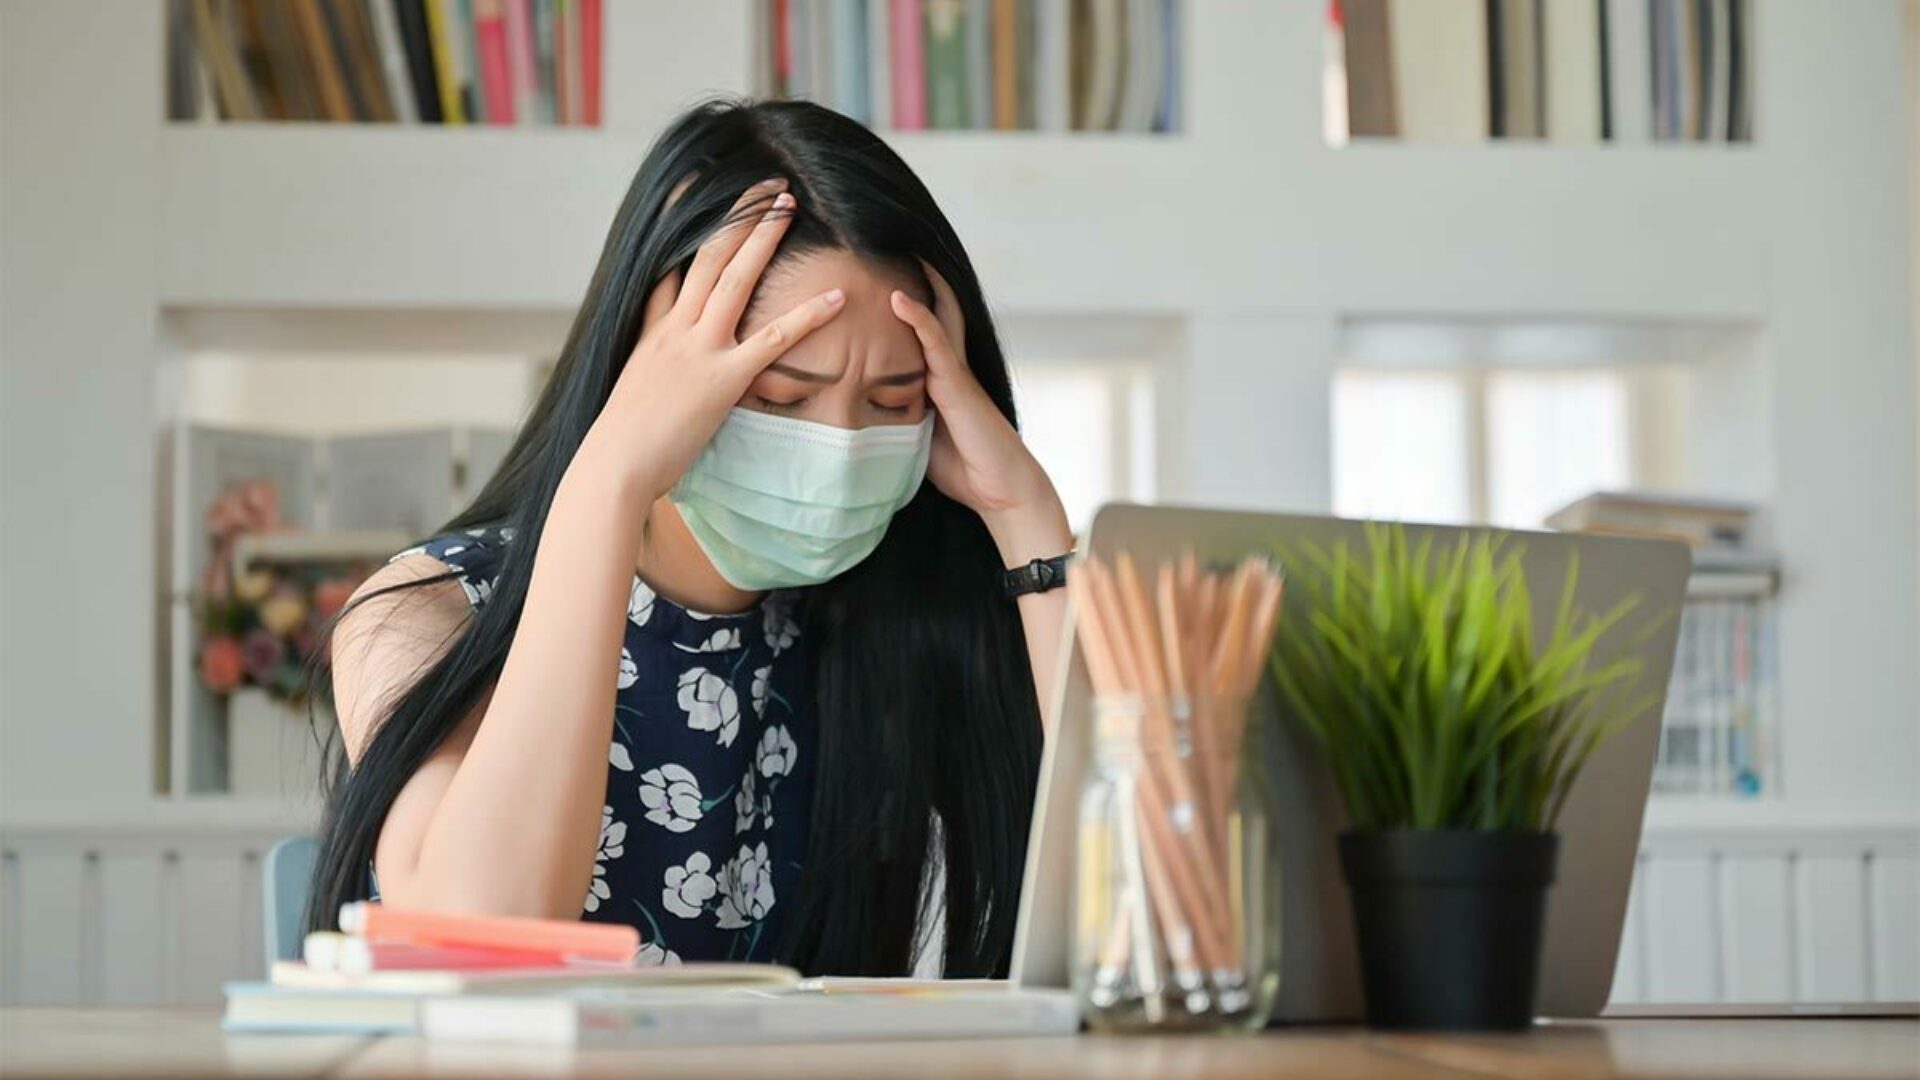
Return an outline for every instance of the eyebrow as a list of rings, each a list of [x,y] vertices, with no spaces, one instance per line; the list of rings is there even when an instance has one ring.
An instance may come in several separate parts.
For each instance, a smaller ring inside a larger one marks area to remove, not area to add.
[[[782,362],[775,362],[767,369],[798,381],[819,385],[830,385],[840,380],[838,376],[810,372],[795,368]],[[924,381],[926,377],[925,369],[919,371],[885,376],[871,380],[871,385],[882,386],[897,386],[910,385]]]

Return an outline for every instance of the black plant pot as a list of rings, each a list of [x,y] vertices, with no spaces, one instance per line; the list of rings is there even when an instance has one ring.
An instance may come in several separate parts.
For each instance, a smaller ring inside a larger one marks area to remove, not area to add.
[[[1377,833],[1344,832],[1339,838],[1341,864],[1350,892],[1369,1025],[1400,1029],[1521,1029],[1531,1025],[1539,969],[1546,893],[1553,878],[1560,840],[1557,833],[1397,830]]]

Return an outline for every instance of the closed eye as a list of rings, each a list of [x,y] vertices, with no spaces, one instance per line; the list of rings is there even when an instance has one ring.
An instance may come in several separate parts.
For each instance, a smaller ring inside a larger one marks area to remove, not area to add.
[[[786,413],[796,411],[804,405],[808,399],[804,398],[789,402],[775,401],[759,395],[755,395],[756,402],[767,411],[775,413]]]
[[[906,414],[912,409],[912,404],[904,404],[896,406],[883,404],[878,402],[871,402],[872,406],[876,409],[883,412],[891,414]]]

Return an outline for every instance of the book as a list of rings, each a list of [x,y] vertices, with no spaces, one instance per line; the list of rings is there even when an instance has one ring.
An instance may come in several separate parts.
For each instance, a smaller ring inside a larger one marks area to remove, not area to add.
[[[416,122],[419,118],[409,72],[405,45],[399,29],[399,4],[385,0],[369,0],[365,5],[378,51],[382,76],[385,82],[392,119],[402,123]]]
[[[532,0],[536,106],[540,124],[555,125],[561,123],[558,96],[558,79],[555,60],[555,39],[554,0]]]
[[[487,122],[506,127],[515,123],[513,88],[506,33],[506,17],[503,0],[472,0],[473,28],[481,92],[484,98]]]
[[[994,69],[992,55],[993,21],[992,0],[965,0],[965,14],[962,25],[964,39],[966,106],[969,127],[984,130],[994,128]]]
[[[1115,126],[1120,130],[1142,132],[1153,130],[1161,89],[1163,50],[1159,40],[1163,22],[1159,0],[1124,0],[1124,57],[1123,74]]]
[[[1348,103],[1348,132],[1353,137],[1390,137],[1400,133],[1397,111],[1398,99],[1395,83],[1396,70],[1388,0],[1341,0]]]
[[[927,127],[927,76],[921,0],[890,0],[889,36],[891,41],[891,84],[892,126],[899,130],[921,130]]]
[[[1077,126],[1084,130],[1112,130],[1116,127],[1126,58],[1125,24],[1123,18],[1122,0],[1075,0],[1085,6],[1085,47],[1082,60],[1084,79]],[[1079,52],[1081,42],[1075,41],[1075,49]]]
[[[1489,136],[1488,38],[1485,0],[1420,0],[1414,3],[1399,2],[1388,5],[1388,37],[1392,61],[1398,132],[1406,138],[1438,142],[1477,142]]]
[[[197,52],[211,74],[216,93],[216,102],[222,119],[251,120],[263,118],[260,104],[246,75],[237,45],[213,0],[192,0],[190,15]]]
[[[452,33],[461,100],[469,121],[476,124],[489,123],[483,73],[481,63],[474,0],[454,0]]]
[[[603,0],[579,0],[581,105],[581,124],[593,127],[600,127],[602,110],[603,24]]]
[[[1639,492],[1597,492],[1581,498],[1547,516],[1544,524],[1557,530],[1665,537],[1683,540],[1696,546],[1738,550],[1748,547],[1758,507],[1743,502]]]
[[[1021,118],[1021,4],[1016,0],[993,0],[990,18],[991,86],[991,127],[1000,130],[1010,130],[1022,127]]]
[[[927,128],[932,129],[963,129],[969,127],[965,23],[967,14],[964,0],[924,0]]]
[[[415,115],[422,123],[441,123],[444,119],[427,23],[425,0],[395,0],[394,13],[405,56],[408,81]]]
[[[574,964],[531,967],[374,970],[363,972],[317,970],[300,961],[277,961],[270,967],[269,984],[286,990],[360,991],[370,993],[437,995],[624,990],[638,988],[734,988],[775,989],[797,987],[802,976],[794,969],[777,965],[715,962],[640,966]]]
[[[1075,67],[1070,0],[1034,0],[1034,54],[1035,84],[1033,93],[1038,130],[1058,132],[1072,128],[1075,79]]]
[[[1598,0],[1542,0],[1544,54],[1542,64],[1546,104],[1544,134],[1555,143],[1589,143],[1601,140],[1604,107],[1600,4]]]
[[[355,113],[321,5],[321,0],[289,0],[303,55],[314,77],[323,116],[329,121],[350,121],[355,119]]]
[[[266,982],[233,982],[225,985],[224,1029],[239,1032],[408,1034],[420,1031],[422,1007],[432,999],[470,1000],[488,996],[559,998],[574,996],[614,1002],[659,998],[683,1002],[722,993],[778,993],[797,985],[798,972],[772,965],[696,964],[651,967],[526,969],[499,971],[382,971],[357,976],[334,972],[316,972],[295,961],[276,961]]]
[[[505,0],[504,18],[513,114],[518,125],[529,126],[540,122],[537,100],[537,72],[534,52],[532,0]]]
[[[667,1045],[822,1042],[844,1040],[1002,1038],[1073,1034],[1080,1026],[1075,996],[1066,990],[929,990],[910,994],[846,994],[734,991],[682,996],[658,995],[631,998],[474,996],[429,999],[421,1009],[421,1031],[429,1040],[557,1045]]]
[[[421,998],[412,995],[333,989],[288,990],[265,982],[230,982],[224,986],[225,1004],[221,1027],[232,1033],[408,1034],[418,1032]]]
[[[866,121],[870,127],[879,128],[891,125],[894,117],[892,92],[893,74],[891,55],[892,40],[890,30],[891,7],[890,0],[867,0],[867,29],[869,113]]]
[[[467,115],[461,96],[462,77],[458,51],[455,46],[455,29],[452,24],[454,0],[424,0],[436,84],[444,123],[456,125],[467,123]]]
[[[288,103],[271,64],[260,0],[221,0],[218,10],[237,46],[245,76],[257,95],[263,119],[271,120],[292,119]]]
[[[377,902],[363,901],[342,905],[338,920],[341,933],[376,941],[399,941],[423,945],[468,946],[558,953],[580,960],[627,963],[638,953],[641,944],[638,931],[630,925],[569,920],[436,913],[389,908]]]
[[[1509,139],[1538,138],[1544,134],[1545,92],[1541,71],[1543,26],[1539,0],[1492,0],[1497,6],[1500,25],[1497,50],[1493,59],[1500,67],[1500,136]]]
[[[1653,120],[1653,57],[1650,38],[1651,29],[1648,0],[1602,0],[1606,21],[1607,86],[1609,97],[1610,138],[1617,142],[1640,143],[1651,139]]]
[[[870,126],[875,122],[870,89],[872,85],[870,66],[872,51],[868,37],[870,23],[869,0],[831,0],[833,54],[837,60],[833,72],[833,98],[840,111]]]

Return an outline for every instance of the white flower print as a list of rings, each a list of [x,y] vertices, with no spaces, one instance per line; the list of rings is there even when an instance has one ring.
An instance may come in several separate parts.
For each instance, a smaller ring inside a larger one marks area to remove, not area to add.
[[[681,958],[671,950],[665,949],[656,942],[649,942],[642,945],[636,952],[633,959],[634,966],[656,966],[677,965],[682,963]]]
[[[503,526],[498,530],[498,534],[503,541],[511,542],[516,534],[517,530],[513,527],[509,526]]]
[[[677,642],[673,643],[675,648],[688,653],[711,653],[733,651],[742,647],[741,630],[737,627],[728,627],[714,630],[711,635],[697,646],[688,646]]]
[[[694,730],[717,731],[717,742],[723,746],[731,746],[737,734],[740,718],[736,691],[726,680],[702,667],[695,667],[683,673],[678,680],[678,704],[687,715],[688,726]]]
[[[462,576],[458,579],[471,605],[477,607],[485,604],[492,596],[493,580],[482,577],[475,579],[462,571]],[[462,568],[454,567],[455,571]]]
[[[628,747],[617,741],[610,742],[609,757],[610,765],[623,772],[632,772],[634,767]]]
[[[705,909],[704,904],[717,894],[716,880],[710,875],[711,863],[709,856],[703,852],[694,852],[683,866],[671,866],[665,871],[662,898],[663,906],[675,915],[688,919],[699,918]]]
[[[774,822],[772,793],[768,793],[762,797],[760,809],[761,820],[763,828],[771,831]]]
[[[650,619],[657,594],[636,576],[632,582],[628,611],[628,618],[636,626],[645,626]]]
[[[763,605],[763,633],[773,655],[777,657],[795,642],[799,635],[799,627],[791,616],[792,594],[776,591],[768,596]]]
[[[717,884],[722,901],[715,914],[720,929],[738,929],[765,917],[775,903],[767,844],[763,842],[751,849],[743,845],[734,859],[721,868]]]
[[[594,868],[594,876],[583,904],[584,912],[596,912],[603,901],[611,900],[611,891],[606,878],[607,862],[624,854],[624,841],[627,828],[625,823],[613,820],[611,806],[603,806],[603,818],[598,851]]]
[[[768,694],[771,665],[757,668],[753,673],[750,696],[752,707],[756,716],[764,717]]]
[[[756,766],[761,775],[769,778],[791,774],[797,755],[797,747],[785,725],[773,725],[766,729],[757,748]]]
[[[744,773],[736,793],[734,803],[736,814],[735,834],[752,829],[758,808],[758,803],[755,797],[755,770],[750,767]]]
[[[648,809],[646,818],[672,832],[683,833],[692,830],[703,814],[702,796],[697,779],[690,771],[681,765],[669,763],[641,774],[640,799]]]
[[[622,646],[617,686],[619,690],[624,690],[632,686],[637,680],[637,665],[628,649]]]

